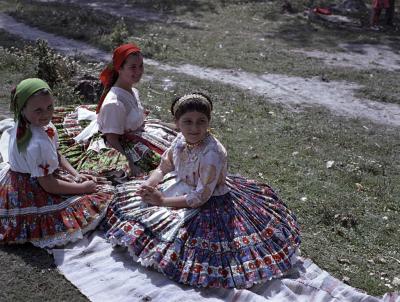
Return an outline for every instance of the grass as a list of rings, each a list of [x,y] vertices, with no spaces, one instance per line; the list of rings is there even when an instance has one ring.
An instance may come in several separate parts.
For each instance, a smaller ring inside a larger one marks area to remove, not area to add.
[[[392,258],[399,259],[400,245],[398,240],[400,201],[400,134],[397,128],[374,125],[369,121],[340,118],[319,107],[294,111],[269,103],[263,98],[233,87],[182,75],[160,71],[151,66],[146,66],[146,74],[139,87],[142,101],[156,117],[169,121],[168,107],[173,97],[194,90],[203,90],[212,96],[216,105],[212,123],[216,135],[228,149],[230,171],[266,182],[273,187],[297,215],[303,230],[302,253],[337,278],[349,277],[349,284],[373,295],[381,295],[400,287],[390,289],[384,285],[390,283],[400,270],[400,264]],[[84,299],[81,294],[56,271],[50,255],[29,245],[12,247],[0,246],[0,264],[4,273],[0,274],[2,289],[0,299],[8,301],[16,300],[33,301],[40,299],[51,300]],[[188,36],[184,44],[191,47],[176,54],[167,46],[164,54],[155,51],[153,57],[171,56],[172,63],[192,62],[206,66],[221,67],[225,64],[253,71],[252,59],[246,66],[237,51],[218,53],[212,58],[199,55],[205,46],[201,43],[195,44]],[[24,60],[17,60],[12,53],[0,49],[0,57],[5,63],[0,65],[0,91],[8,91],[12,84],[29,75],[34,75],[37,57],[26,55]],[[15,38],[0,31],[0,41],[9,47]],[[192,18],[216,18],[205,10]],[[305,66],[312,64],[295,65],[295,69],[305,68],[305,74],[315,67]],[[86,62],[77,65],[81,72],[89,67]],[[0,102],[8,102],[8,94],[1,93]],[[341,73],[348,73],[354,78],[354,71],[342,69]],[[382,73],[383,85],[391,79]],[[268,69],[280,62],[264,63]],[[332,168],[326,168],[327,161],[334,161]],[[227,9],[237,9],[235,5],[226,4]],[[256,6],[261,4],[251,2],[243,5]],[[141,27],[147,30],[155,25],[151,24]],[[56,296],[52,290],[56,286],[59,291]],[[203,31],[199,31],[197,37],[201,40]],[[249,45],[255,49],[263,45]],[[399,93],[394,90],[395,97],[399,99]],[[93,69],[93,74],[97,74],[98,70]],[[228,50],[234,48],[233,42]],[[277,56],[277,61],[284,60]],[[13,272],[11,279],[9,272]]]
[[[400,80],[400,73],[380,70],[358,71],[353,69],[327,66],[318,59],[308,57],[304,54],[290,51],[296,49],[314,49],[331,52],[340,51],[339,43],[366,43],[390,45],[395,52],[400,50],[400,39],[397,32],[378,33],[367,30],[350,30],[328,28],[308,21],[301,12],[306,1],[295,1],[298,14],[289,15],[280,13],[280,5],[274,2],[247,1],[243,3],[219,1],[191,1],[185,4],[180,1],[150,1],[146,4],[141,1],[129,1],[165,12],[169,21],[155,21],[143,22],[126,18],[122,20],[118,17],[74,5],[45,3],[23,0],[20,8],[8,9],[8,13],[18,19],[47,31],[87,42],[107,50],[124,41],[135,41],[142,46],[146,57],[177,64],[188,63],[217,68],[237,68],[254,73],[275,73],[305,77],[323,76],[328,80],[344,80],[357,83],[364,87],[358,90],[358,96],[381,102],[400,103],[398,84]],[[171,8],[177,6],[172,15]]]

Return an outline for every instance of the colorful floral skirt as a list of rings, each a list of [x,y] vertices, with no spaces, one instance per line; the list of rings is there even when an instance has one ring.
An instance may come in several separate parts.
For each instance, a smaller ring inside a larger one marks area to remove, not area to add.
[[[141,181],[135,180],[117,187],[115,198],[109,208],[105,227],[107,231],[106,237],[114,244],[127,247],[132,257],[144,266],[151,266],[175,281],[197,287],[249,288],[255,284],[282,276],[292,267],[296,251],[300,244],[300,230],[295,216],[267,185],[259,185],[254,182],[238,176],[231,176],[226,180],[231,190],[226,195],[212,197],[201,207],[195,209],[187,208],[179,209],[147,205],[134,195]],[[160,191],[166,190],[166,182],[161,187]]]
[[[86,120],[78,120],[78,108],[84,108],[93,111],[95,110],[95,105],[82,105],[77,108],[69,107],[60,107],[56,108],[53,118],[53,122],[58,130],[60,144],[59,149],[60,153],[64,155],[74,168],[81,172],[89,172],[104,176],[114,175],[116,171],[121,170],[125,172],[129,172],[129,163],[127,158],[119,152],[106,144],[100,133],[95,134],[87,143],[76,143],[73,138],[77,136],[91,122]],[[123,135],[121,140],[121,144],[130,161],[146,173],[156,168],[161,160],[161,154],[165,151],[176,136],[176,132],[173,130],[156,122],[146,122],[145,131],[136,133]]]
[[[109,186],[104,186],[103,192],[77,196],[64,196],[47,193],[39,184],[37,178],[32,177],[28,174],[21,173],[10,170],[9,165],[5,165],[0,172],[0,243],[4,244],[21,243],[29,242],[41,248],[62,245],[76,240],[82,238],[83,234],[90,230],[94,229],[105,215],[108,205],[113,198],[114,194],[113,188]]]

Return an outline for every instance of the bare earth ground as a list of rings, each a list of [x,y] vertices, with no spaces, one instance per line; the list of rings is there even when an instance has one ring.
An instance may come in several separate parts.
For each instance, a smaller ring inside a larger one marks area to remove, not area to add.
[[[318,78],[306,79],[276,74],[269,74],[259,75],[251,73],[233,70],[226,70],[207,68],[187,64],[180,66],[171,66],[152,60],[146,60],[146,63],[157,67],[161,70],[185,74],[203,79],[219,81],[223,83],[232,85],[265,97],[269,101],[296,107],[300,105],[319,105],[327,108],[335,114],[353,118],[364,118],[376,123],[396,126],[400,126],[400,105],[381,103],[365,99],[360,99],[354,96],[354,90],[360,86],[351,83],[335,81],[324,82]],[[98,60],[107,61],[111,59],[109,54],[84,43],[57,36],[28,26],[15,20],[6,14],[0,13],[0,28],[28,40],[44,39],[48,41],[49,46],[67,55],[83,54]],[[386,49],[385,56],[382,56],[382,51],[372,45],[358,46],[366,52],[361,60],[361,55],[353,54],[332,54],[320,52],[306,52],[311,56],[317,56],[331,62],[333,57],[342,57],[346,60],[332,60],[336,63],[351,62],[346,65],[368,68],[373,63],[375,67],[386,68],[389,64],[389,60],[393,60],[392,68],[397,68],[400,61],[400,55]],[[358,64],[358,62],[367,62],[368,64]]]

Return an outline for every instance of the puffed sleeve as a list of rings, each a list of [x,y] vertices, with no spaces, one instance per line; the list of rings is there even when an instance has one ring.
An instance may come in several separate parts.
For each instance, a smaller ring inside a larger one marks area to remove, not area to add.
[[[175,168],[173,163],[172,148],[170,147],[165,151],[161,157],[161,160],[159,165],[157,169],[161,171],[163,175],[165,175],[170,172],[174,171]]]
[[[59,165],[57,150],[55,144],[51,140],[46,139],[44,140],[39,140],[29,146],[27,150],[27,163],[29,171],[32,177],[41,177],[46,176],[53,173],[57,169]]]
[[[186,201],[188,206],[194,208],[198,207],[202,205],[209,200],[213,193],[216,186],[218,182],[219,176],[223,169],[226,161],[226,157],[216,151],[210,150],[205,154],[200,161],[199,168],[199,177],[196,189],[186,195]]]
[[[126,121],[126,112],[125,108],[123,104],[119,102],[115,103],[108,103],[103,105],[100,111],[97,119],[99,127],[99,131],[103,133],[112,133],[121,135],[124,133]]]

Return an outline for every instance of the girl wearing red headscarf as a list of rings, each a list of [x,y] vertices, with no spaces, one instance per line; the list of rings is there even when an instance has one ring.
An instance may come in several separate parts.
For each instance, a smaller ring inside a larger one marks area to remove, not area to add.
[[[167,127],[160,122],[147,120],[144,109],[139,99],[138,89],[132,87],[139,82],[143,73],[143,58],[140,48],[134,44],[130,43],[119,46],[114,50],[112,62],[101,72],[100,77],[104,90],[96,109],[97,116],[93,122],[74,139],[84,143],[84,153],[78,151],[76,144],[64,151],[66,158],[70,155],[75,158],[69,160],[81,171],[95,171],[101,175],[117,178],[124,172],[129,172],[133,176],[137,176],[156,168],[160,160],[160,156],[168,147],[176,135],[175,131]],[[77,119],[76,112],[64,118],[64,124],[68,124],[72,120]]]

